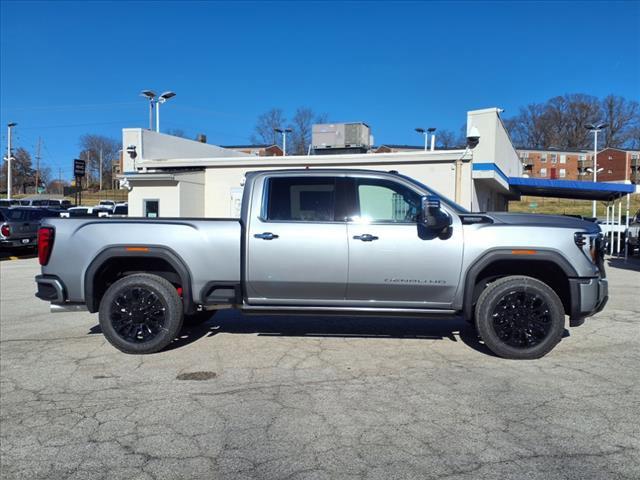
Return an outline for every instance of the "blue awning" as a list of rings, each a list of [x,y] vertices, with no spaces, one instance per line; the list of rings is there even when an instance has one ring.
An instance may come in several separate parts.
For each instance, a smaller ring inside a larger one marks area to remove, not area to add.
[[[492,179],[502,184],[503,188],[507,187],[514,196],[522,195],[559,198],[610,201],[637,192],[637,186],[632,184],[565,180],[522,177],[509,177],[494,163],[474,163],[472,167],[473,173],[478,172],[478,176],[473,179]]]
[[[548,179],[520,177],[509,177],[509,182],[510,188],[521,195],[591,200],[610,201],[624,196],[630,193],[636,193],[636,186],[631,184],[621,184],[611,183]]]

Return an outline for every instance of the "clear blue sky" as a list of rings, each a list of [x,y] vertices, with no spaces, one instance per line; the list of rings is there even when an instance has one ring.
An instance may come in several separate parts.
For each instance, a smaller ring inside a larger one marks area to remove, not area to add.
[[[123,127],[146,127],[148,120],[147,104],[138,94],[141,89],[173,90],[179,94],[162,108],[162,129],[181,128],[190,136],[204,132],[212,144],[247,143],[257,115],[273,107],[282,107],[290,116],[298,105],[327,113],[331,121],[366,121],[372,128],[377,143],[420,143],[415,126],[432,126],[459,131],[467,110],[495,106],[504,108],[507,116],[523,105],[566,93],[615,94],[640,100],[640,2],[314,2],[56,2],[1,1],[0,113],[3,155],[6,150],[6,122],[17,121],[16,143],[34,152],[39,135],[44,142],[43,159],[56,175],[59,166],[68,177],[72,159],[77,155],[79,135],[93,132],[119,138]]]

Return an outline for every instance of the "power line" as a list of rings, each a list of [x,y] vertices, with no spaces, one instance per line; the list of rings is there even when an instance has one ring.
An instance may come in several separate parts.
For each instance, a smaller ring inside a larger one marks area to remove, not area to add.
[[[131,106],[137,105],[141,102],[120,102],[118,103],[92,104],[83,104],[51,105],[32,106],[4,107],[3,110],[7,111],[42,110],[61,110],[68,109],[66,110],[81,109],[101,108]]]

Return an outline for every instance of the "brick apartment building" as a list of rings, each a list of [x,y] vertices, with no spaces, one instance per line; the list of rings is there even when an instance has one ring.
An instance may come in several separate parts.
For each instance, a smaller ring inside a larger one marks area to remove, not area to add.
[[[567,150],[520,148],[517,152],[523,164],[524,173],[535,178],[559,179],[585,181],[593,180],[593,173],[586,170],[593,168],[593,152],[586,150]],[[640,183],[640,150],[629,150],[614,148],[607,148],[597,152],[597,160],[598,168],[603,170],[597,174],[598,181],[619,182],[628,180],[636,184]]]

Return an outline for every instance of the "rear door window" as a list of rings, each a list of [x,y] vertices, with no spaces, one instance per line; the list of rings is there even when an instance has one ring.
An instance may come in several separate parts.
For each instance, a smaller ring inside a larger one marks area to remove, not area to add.
[[[336,187],[336,180],[332,177],[275,177],[268,179],[266,192],[267,204],[266,219],[278,221],[293,221],[322,222],[335,221]]]

